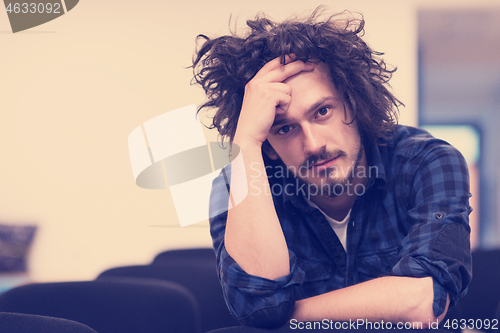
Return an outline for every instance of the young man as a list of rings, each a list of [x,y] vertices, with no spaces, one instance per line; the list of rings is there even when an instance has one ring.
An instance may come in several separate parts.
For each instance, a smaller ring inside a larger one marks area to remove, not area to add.
[[[280,326],[292,318],[299,321],[334,321],[363,320],[393,322],[422,322],[424,327],[444,317],[448,308],[464,295],[471,278],[471,267],[468,218],[470,211],[467,167],[461,154],[445,142],[433,138],[425,131],[395,124],[399,102],[385,86],[393,73],[362,40],[364,21],[334,16],[318,23],[315,13],[309,19],[288,21],[278,24],[262,17],[246,22],[252,31],[244,37],[227,36],[211,39],[207,37],[194,62],[195,79],[206,91],[209,100],[200,108],[216,108],[213,124],[221,134],[239,147],[243,161],[235,162],[213,182],[211,203],[211,232],[218,262],[218,272],[229,309],[238,320],[247,325],[263,327]],[[228,210],[227,187],[233,193],[248,193],[242,202]]]

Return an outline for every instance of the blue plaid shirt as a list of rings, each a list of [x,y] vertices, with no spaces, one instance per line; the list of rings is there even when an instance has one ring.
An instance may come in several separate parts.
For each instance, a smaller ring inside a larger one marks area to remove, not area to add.
[[[279,196],[273,195],[274,203],[289,250],[290,274],[275,280],[271,280],[247,274],[227,253],[224,244],[224,237],[227,213],[230,168],[226,167],[226,177],[222,174],[214,180],[211,198],[210,227],[217,259],[217,270],[227,304],[232,314],[244,324],[254,326],[275,326],[285,323],[292,314],[295,300],[307,298],[383,276],[433,277],[434,285],[433,309],[436,316],[443,314],[449,293],[452,307],[466,292],[471,278],[470,231],[467,218],[472,209],[469,205],[469,182],[467,165],[461,154],[446,142],[434,138],[423,130],[399,125],[394,137],[380,145],[373,144],[366,152],[371,172],[367,187],[363,194],[357,197],[352,208],[348,225],[346,251],[321,211],[307,204],[301,192],[289,190]],[[270,184],[277,181],[298,186],[294,177],[282,178],[269,178]]]

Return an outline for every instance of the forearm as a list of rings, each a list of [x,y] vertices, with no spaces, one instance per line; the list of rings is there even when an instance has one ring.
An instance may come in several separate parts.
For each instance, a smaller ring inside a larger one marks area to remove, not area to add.
[[[289,274],[289,262],[288,249],[275,209],[267,177],[260,147],[256,145],[247,145],[235,141],[240,147],[243,160],[233,161],[232,165],[231,188],[232,197],[237,197],[242,193],[248,192],[244,200],[228,211],[225,238],[226,250],[231,256],[247,273],[273,280]],[[247,183],[241,181],[244,177]]]
[[[291,87],[284,83],[285,80],[303,71],[313,71],[314,64],[295,61],[293,56],[287,55],[283,64],[283,57],[278,57],[265,64],[245,86],[243,101],[233,142],[241,148],[246,173],[236,172],[232,169],[231,192],[242,190],[239,186],[248,186],[248,194],[242,202],[228,212],[225,239],[226,250],[233,258],[247,273],[273,280],[289,274],[289,259],[287,245],[275,209],[268,181],[262,156],[262,144],[266,141],[272,126],[277,115],[286,112],[291,101]],[[251,176],[247,170],[257,170],[255,177]],[[237,180],[246,179],[246,184],[240,184]],[[233,161],[232,167],[238,164]],[[243,169],[236,167],[237,171]]]
[[[422,322],[425,326],[428,322],[444,318],[445,313],[436,318],[432,310],[433,296],[433,281],[431,277],[421,278],[401,277],[391,276],[376,279],[296,302],[292,318],[302,321],[319,321],[325,319],[340,321],[363,319],[372,321],[409,322]]]

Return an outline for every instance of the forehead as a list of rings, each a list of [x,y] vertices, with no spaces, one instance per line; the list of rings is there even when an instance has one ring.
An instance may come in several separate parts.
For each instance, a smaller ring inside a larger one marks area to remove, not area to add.
[[[343,100],[331,80],[328,67],[323,63],[317,63],[312,71],[304,71],[290,77],[283,82],[291,87],[291,102],[288,109],[288,116],[300,110],[303,112],[320,105],[322,101],[327,101],[328,103],[343,104]],[[279,114],[276,117],[281,118]]]
[[[322,94],[323,95],[328,94],[340,99],[340,97],[331,79],[329,69],[325,63],[314,63],[314,69],[311,71],[304,71],[290,77],[283,82],[292,88],[292,104],[294,99],[305,97],[304,95],[309,96],[312,98],[316,95]]]
[[[328,67],[323,63],[315,63],[313,71],[304,71],[290,77],[283,82],[292,88],[291,95],[291,101],[285,113],[277,113],[272,127],[279,126],[284,124],[293,123],[307,116],[312,112],[323,106],[329,106],[335,109],[342,109],[346,111],[344,102],[331,80]]]

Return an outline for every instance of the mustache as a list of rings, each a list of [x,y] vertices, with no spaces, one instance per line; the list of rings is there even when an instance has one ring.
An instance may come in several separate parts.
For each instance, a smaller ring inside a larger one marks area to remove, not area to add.
[[[316,155],[312,155],[307,158],[301,166],[305,168],[309,168],[313,165],[319,162],[323,162],[336,157],[343,157],[348,155],[343,151],[338,149],[335,150],[331,151],[329,151],[323,150],[320,154]]]

